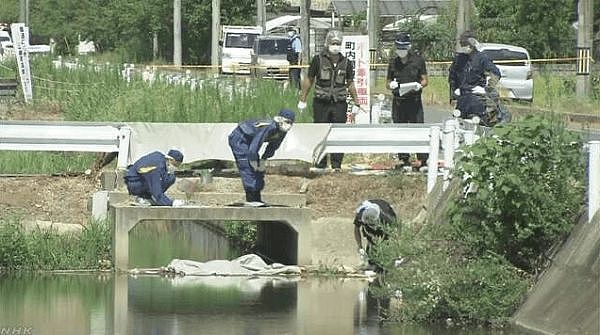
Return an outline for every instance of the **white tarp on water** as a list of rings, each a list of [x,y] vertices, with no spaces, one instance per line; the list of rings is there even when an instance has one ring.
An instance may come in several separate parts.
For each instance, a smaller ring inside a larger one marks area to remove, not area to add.
[[[183,275],[200,276],[222,275],[223,276],[252,276],[259,275],[263,276],[278,275],[300,275],[300,269],[298,266],[284,265],[278,263],[274,263],[269,265],[264,262],[260,257],[254,254],[247,254],[233,260],[216,260],[205,262],[200,262],[189,260],[184,260],[174,259],[166,267],[168,271]]]
[[[233,161],[234,159],[228,144],[228,136],[238,124],[232,123],[128,123],[127,126],[132,129],[129,150],[128,164],[132,164],[140,157],[150,152],[158,150],[165,153],[172,148],[180,149],[184,154],[184,163],[205,160],[224,160]],[[289,160],[299,160],[313,163],[315,150],[325,139],[329,131],[330,124],[295,124],[272,159]]]

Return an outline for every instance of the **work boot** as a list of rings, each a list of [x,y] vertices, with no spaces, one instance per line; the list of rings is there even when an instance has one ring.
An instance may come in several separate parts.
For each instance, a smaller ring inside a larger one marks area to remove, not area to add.
[[[266,207],[268,206],[264,203],[260,201],[256,201],[248,202],[248,201],[244,203],[244,207]]]
[[[137,204],[145,207],[152,206],[152,204],[150,200],[137,196],[135,198],[136,205]]]

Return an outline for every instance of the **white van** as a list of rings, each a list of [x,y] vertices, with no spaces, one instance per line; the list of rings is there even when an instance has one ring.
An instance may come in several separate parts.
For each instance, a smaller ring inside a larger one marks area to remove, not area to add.
[[[501,97],[529,101],[533,101],[533,84],[532,67],[528,51],[524,48],[512,45],[488,43],[480,43],[479,51],[487,55],[489,59],[493,61],[500,71],[501,75],[499,92]]]
[[[262,34],[262,27],[258,26],[223,26],[220,43],[221,47],[221,73],[250,74],[251,54],[256,38]]]

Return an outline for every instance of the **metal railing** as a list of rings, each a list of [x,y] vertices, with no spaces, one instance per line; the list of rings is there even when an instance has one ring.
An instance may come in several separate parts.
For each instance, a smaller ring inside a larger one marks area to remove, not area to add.
[[[126,167],[129,149],[130,129],[122,125],[113,125],[78,123],[31,122],[1,121],[0,126],[0,150],[27,151],[62,151],[85,152],[118,152],[118,167]]]

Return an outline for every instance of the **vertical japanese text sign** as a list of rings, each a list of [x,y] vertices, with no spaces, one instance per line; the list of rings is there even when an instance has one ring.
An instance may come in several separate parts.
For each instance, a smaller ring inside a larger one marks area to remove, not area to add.
[[[369,40],[368,35],[352,35],[343,37],[343,48],[342,53],[353,63],[355,71],[355,86],[357,90],[358,102],[368,113],[370,110],[370,93],[369,56]],[[357,123],[370,123],[370,118],[368,114],[359,113],[356,118]]]
[[[15,52],[19,74],[24,97],[26,103],[30,103],[32,100],[32,86],[30,70],[28,47],[29,47],[29,33],[27,28],[24,23],[11,24],[11,30],[13,42],[13,47]]]

